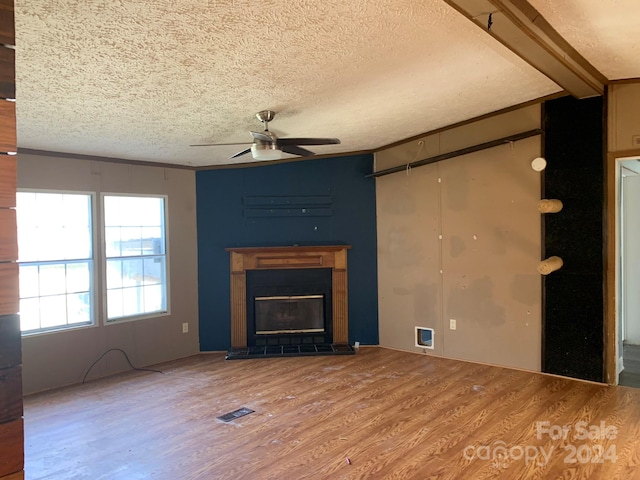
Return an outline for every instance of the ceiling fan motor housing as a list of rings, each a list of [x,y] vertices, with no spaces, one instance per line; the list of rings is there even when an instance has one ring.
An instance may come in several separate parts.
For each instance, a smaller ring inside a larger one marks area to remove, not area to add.
[[[254,159],[259,160],[274,160],[282,158],[282,151],[278,147],[275,142],[265,142],[257,140],[251,147],[251,152]]]

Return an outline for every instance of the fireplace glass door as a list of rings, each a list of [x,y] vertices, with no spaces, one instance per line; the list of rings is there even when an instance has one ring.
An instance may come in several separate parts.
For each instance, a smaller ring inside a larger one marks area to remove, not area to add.
[[[248,271],[246,279],[247,337],[247,346],[253,346],[320,344],[332,343],[333,336],[332,305],[332,273],[330,268],[315,268],[313,269],[276,269]]]
[[[324,295],[292,295],[290,296],[267,296],[255,298],[255,310],[256,334],[261,335],[296,334],[303,333],[324,333]]]

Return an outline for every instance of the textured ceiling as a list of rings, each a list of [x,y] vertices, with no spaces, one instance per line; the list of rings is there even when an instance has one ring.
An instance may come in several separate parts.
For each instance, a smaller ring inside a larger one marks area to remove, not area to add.
[[[610,80],[633,78],[640,78],[640,0],[529,0],[529,2],[577,51]]]
[[[555,84],[440,0],[389,0],[385,1],[303,0],[226,1],[178,0],[16,0],[16,67],[18,146],[22,148],[199,166],[252,161],[250,154],[231,161],[227,158],[243,146],[189,147],[193,143],[252,141],[248,131],[262,129],[254,114],[268,108],[278,112],[270,128],[281,136],[340,137],[342,145],[308,147],[320,154],[352,152],[372,149],[466,119],[560,91]],[[627,1],[575,0],[559,10],[551,1],[532,1],[532,5],[550,10],[549,21],[562,33],[556,22],[587,4],[582,12],[589,17],[599,4],[631,4]],[[607,75],[629,76],[598,60],[610,54],[608,45],[581,45],[578,24],[568,30],[577,36],[575,47]]]

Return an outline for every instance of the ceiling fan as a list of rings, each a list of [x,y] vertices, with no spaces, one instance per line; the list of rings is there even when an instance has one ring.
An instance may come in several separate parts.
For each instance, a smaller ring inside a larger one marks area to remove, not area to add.
[[[282,154],[286,153],[301,156],[313,156],[315,153],[307,149],[300,147],[300,145],[316,145],[341,144],[340,140],[336,138],[278,138],[276,134],[270,131],[267,124],[274,118],[275,112],[268,110],[257,112],[256,116],[264,125],[264,132],[250,132],[254,139],[250,147],[231,156],[230,158],[235,158],[251,152],[254,159],[259,160],[274,160],[282,158]],[[194,147],[206,146],[229,145],[237,145],[250,144],[250,142],[243,142],[239,143],[233,143],[201,144],[189,145]]]

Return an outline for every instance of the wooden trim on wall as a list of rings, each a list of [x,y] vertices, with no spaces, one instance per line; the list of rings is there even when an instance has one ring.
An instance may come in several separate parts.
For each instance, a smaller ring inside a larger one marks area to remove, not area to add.
[[[0,152],[17,152],[16,141],[16,102],[7,100],[0,99]]]
[[[15,46],[15,30],[14,7],[14,0],[0,0],[0,44]]]
[[[636,78],[628,78],[622,79],[610,80],[607,85],[614,85],[633,84],[640,83],[640,77]]]
[[[15,90],[15,21],[13,0],[0,0],[0,214],[0,315],[0,419],[0,478],[15,480],[24,478],[24,440],[21,343],[20,321],[17,314],[19,307],[19,269],[16,262],[18,253],[17,242],[16,209],[16,160],[13,155],[16,151],[16,115]]]
[[[606,261],[604,274],[605,304],[604,329],[604,378],[607,383],[613,385],[617,384],[617,347],[616,324],[617,320],[616,309],[617,296],[616,291],[616,247],[617,239],[616,230],[617,226],[616,217],[616,205],[617,201],[616,194],[616,155],[609,153],[607,157],[607,166],[605,171],[606,187],[606,209],[605,214],[606,220],[605,241]]]
[[[16,206],[17,173],[16,156],[10,155],[0,155],[0,182],[0,208],[11,208]]]
[[[16,261],[18,257],[16,210],[12,208],[0,208],[0,261],[4,262],[9,261]]]
[[[23,426],[23,418],[18,419],[7,423],[0,424],[0,477],[16,473],[23,470],[24,462]],[[20,402],[22,402],[22,396],[20,392]]]
[[[89,161],[96,161],[100,162],[124,164],[142,166],[179,169],[195,171],[197,169],[193,166],[159,162],[155,161],[149,161],[133,160],[111,157],[104,157],[100,156],[70,153],[49,151],[25,148],[18,148],[18,153],[37,156],[45,156],[57,158],[64,158]]]
[[[15,314],[19,309],[19,289],[18,284],[19,268],[17,263],[13,262],[2,262],[0,265],[0,315],[4,315]]]
[[[15,50],[12,48],[0,48],[0,98],[7,99],[15,99]]]

